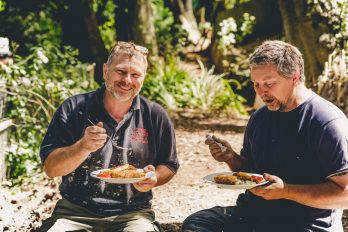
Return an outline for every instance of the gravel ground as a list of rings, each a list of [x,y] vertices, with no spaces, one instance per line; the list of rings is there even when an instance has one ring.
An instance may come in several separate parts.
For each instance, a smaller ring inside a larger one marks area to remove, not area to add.
[[[189,121],[183,121],[187,124],[176,124],[177,149],[181,167],[176,175],[170,182],[163,186],[154,189],[154,193],[153,208],[156,213],[157,219],[162,225],[166,231],[179,231],[181,222],[189,215],[199,210],[212,207],[218,205],[223,206],[234,205],[236,198],[241,191],[221,189],[209,184],[203,182],[202,178],[209,173],[228,170],[226,166],[213,160],[209,153],[208,147],[204,145],[204,138],[207,133],[212,133],[229,141],[233,147],[237,150],[241,149],[242,139],[242,130],[247,120],[243,119],[238,121],[232,120],[209,121],[192,123]],[[48,217],[52,211],[56,202],[60,197],[58,192],[59,178],[51,180],[44,178],[41,173],[33,180],[37,184],[26,186],[22,186],[21,189],[12,189],[4,187],[0,187],[0,230],[7,231],[31,231],[41,225],[41,221]],[[195,129],[191,129],[193,124]]]

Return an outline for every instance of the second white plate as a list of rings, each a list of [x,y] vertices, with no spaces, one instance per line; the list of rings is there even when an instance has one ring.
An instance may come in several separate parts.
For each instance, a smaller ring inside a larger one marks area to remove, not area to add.
[[[208,175],[203,178],[204,181],[208,183],[213,184],[220,188],[229,189],[240,190],[244,189],[248,189],[268,183],[268,181],[264,181],[260,183],[250,184],[238,184],[234,185],[226,184],[221,184],[217,183],[214,181],[214,177],[218,175],[231,175],[234,173],[232,172],[221,172],[217,173],[213,173]],[[252,175],[260,176],[263,177],[260,174],[248,173]]]

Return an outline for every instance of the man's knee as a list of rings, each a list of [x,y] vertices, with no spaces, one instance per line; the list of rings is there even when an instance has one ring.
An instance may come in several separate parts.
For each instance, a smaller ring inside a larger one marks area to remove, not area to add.
[[[182,231],[185,232],[198,231],[202,232],[215,231],[220,231],[223,226],[223,221],[221,221],[221,212],[223,211],[223,207],[215,207],[213,208],[199,211],[191,215],[184,220],[182,227]]]
[[[151,210],[140,210],[142,211],[130,212],[132,213],[127,213],[119,217],[115,220],[115,226],[119,228],[122,228],[122,231],[144,231],[159,232],[160,230],[160,225],[155,220],[155,215],[153,211]],[[120,226],[116,225],[120,222]]]

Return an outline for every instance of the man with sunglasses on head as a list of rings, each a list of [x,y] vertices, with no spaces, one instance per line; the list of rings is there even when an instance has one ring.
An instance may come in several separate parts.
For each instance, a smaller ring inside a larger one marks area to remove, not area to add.
[[[173,177],[179,167],[176,151],[175,138],[173,126],[165,110],[157,104],[146,99],[139,94],[143,84],[147,67],[147,49],[134,43],[118,42],[113,48],[103,68],[104,85],[96,91],[71,97],[60,106],[53,117],[41,146],[40,155],[45,173],[51,178],[62,176],[62,182],[59,189],[62,197],[56,205],[51,217],[44,221],[39,231],[160,231],[160,226],[156,223],[154,213],[151,207],[152,193],[151,189],[166,183]],[[142,168],[147,172],[152,171],[156,174],[140,182],[129,184],[117,184],[109,183],[91,176],[93,171],[122,165],[128,163],[138,168]],[[132,152],[127,158],[117,152],[118,146],[128,148]]]
[[[187,218],[183,224],[183,231],[216,232],[220,231],[259,232],[343,232],[342,221],[342,209],[348,208],[348,121],[346,116],[334,105],[313,92],[305,86],[304,65],[301,52],[295,47],[282,41],[266,41],[256,49],[249,59],[251,78],[256,92],[266,105],[256,111],[251,117],[245,131],[243,146],[239,156],[226,141],[216,138],[205,140],[212,155],[217,161],[226,163],[232,171],[240,171],[263,174],[268,183],[248,190],[237,198],[237,206],[217,207],[197,212]],[[220,148],[221,144],[226,147],[225,152]]]

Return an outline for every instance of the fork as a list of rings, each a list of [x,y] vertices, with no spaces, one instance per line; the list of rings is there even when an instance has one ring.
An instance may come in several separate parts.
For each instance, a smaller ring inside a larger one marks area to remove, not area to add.
[[[92,122],[88,117],[87,120],[94,126],[98,126],[96,124]],[[109,140],[110,139],[112,141],[113,141],[109,135],[107,134],[106,134]]]

